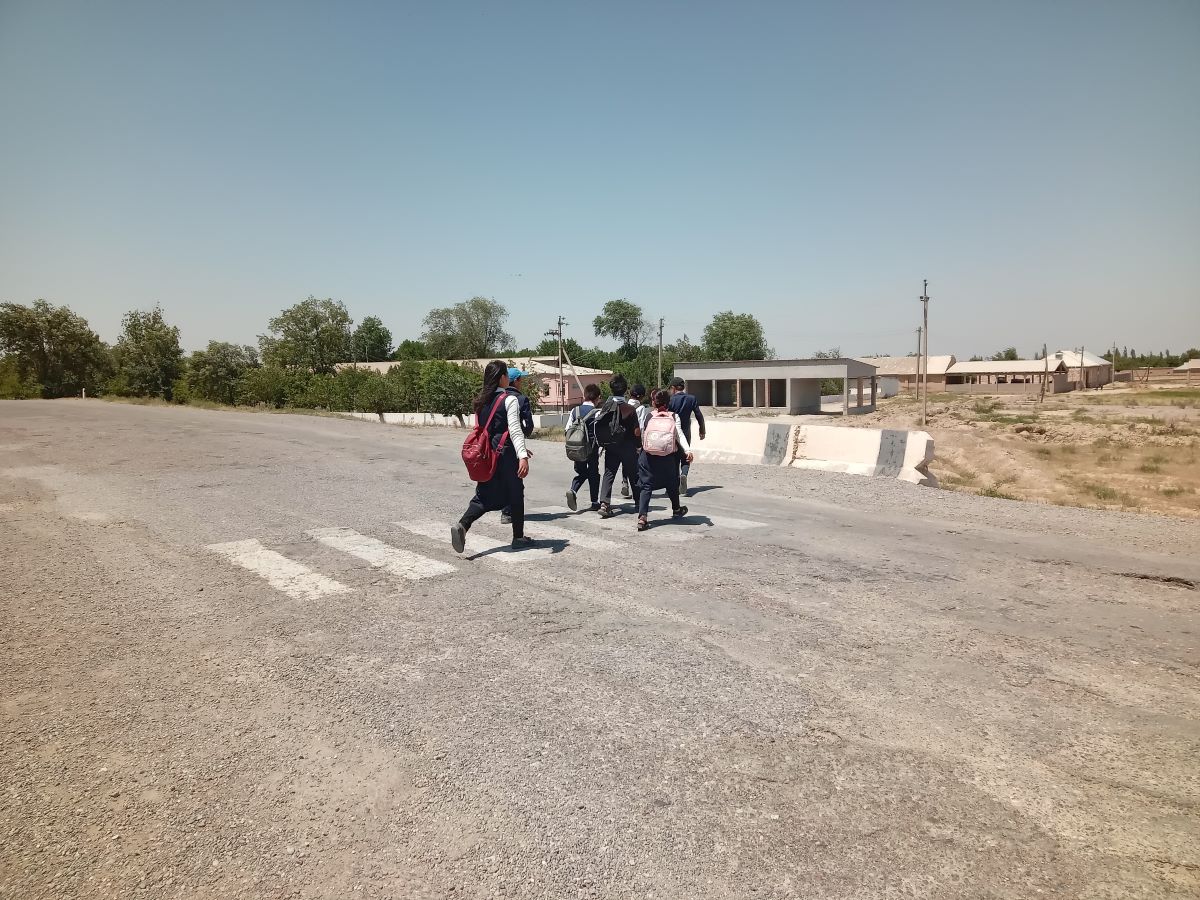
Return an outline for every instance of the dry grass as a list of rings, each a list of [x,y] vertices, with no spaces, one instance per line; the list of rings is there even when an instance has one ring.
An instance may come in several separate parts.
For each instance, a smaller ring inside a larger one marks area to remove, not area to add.
[[[928,429],[935,439],[937,458],[931,468],[945,489],[1038,502],[1193,517],[1200,517],[1200,390],[1146,390],[1057,394],[1038,404],[1020,396],[986,397],[943,394],[931,397]],[[884,401],[877,413],[852,419],[851,426],[917,428],[918,405],[911,396]]]

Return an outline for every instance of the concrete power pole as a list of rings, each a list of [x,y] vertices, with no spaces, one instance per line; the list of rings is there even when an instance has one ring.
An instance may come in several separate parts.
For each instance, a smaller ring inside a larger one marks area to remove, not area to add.
[[[1044,372],[1041,387],[1039,402],[1044,402],[1047,387],[1048,377],[1048,360],[1047,355],[1048,351],[1047,346],[1044,342],[1042,354],[1044,365]]]
[[[922,411],[921,418],[922,427],[926,426],[927,422],[928,402],[929,353],[928,318],[928,305],[929,301],[928,290],[928,280],[923,280],[923,293],[919,299],[923,302],[923,311],[922,338],[924,346],[923,357],[924,362]]]
[[[563,328],[567,323],[561,314],[557,320],[557,327],[545,334],[549,336],[556,337],[558,342],[558,373],[559,395],[559,409],[560,415],[565,414],[566,404],[565,388],[564,367]]]
[[[665,320],[660,317],[658,331],[658,361],[657,386],[660,390],[664,388],[663,381],[663,336]]]
[[[916,330],[917,338],[917,349],[916,360],[917,364],[914,385],[914,397],[919,400],[922,368],[922,357],[923,347],[922,342],[923,328],[919,325]]]

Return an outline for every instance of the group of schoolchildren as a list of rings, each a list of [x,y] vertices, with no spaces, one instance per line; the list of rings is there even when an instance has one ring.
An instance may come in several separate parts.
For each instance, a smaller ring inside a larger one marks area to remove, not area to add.
[[[601,389],[595,384],[585,387],[583,404],[573,409],[566,425],[566,449],[576,471],[565,497],[572,512],[578,509],[578,492],[587,483],[592,511],[607,519],[615,515],[611,497],[619,473],[622,478],[622,496],[633,499],[637,508],[637,531],[647,531],[650,499],[654,490],[666,490],[674,518],[683,518],[688,511],[679,498],[688,496],[687,480],[693,457],[691,446],[691,424],[694,416],[701,441],[705,436],[704,416],[695,397],[687,393],[683,379],[673,379],[668,390],[654,389],[646,405],[646,389],[638,383],[631,387],[619,373],[610,381],[611,398],[601,404]],[[478,483],[475,494],[462,518],[451,527],[451,542],[456,552],[464,552],[466,535],[473,523],[487,512],[501,510],[503,523],[512,525],[513,548],[527,547],[533,542],[524,532],[524,482],[532,455],[525,441],[533,432],[532,411],[527,397],[519,390],[524,373],[497,360],[485,367],[483,388],[473,404],[477,422],[484,427],[498,458],[494,473],[488,481]]]

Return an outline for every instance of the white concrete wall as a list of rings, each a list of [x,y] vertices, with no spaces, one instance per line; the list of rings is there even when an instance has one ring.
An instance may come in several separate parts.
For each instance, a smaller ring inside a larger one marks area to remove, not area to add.
[[[927,470],[934,457],[934,442],[928,432],[891,429],[866,429],[830,426],[797,425],[795,429],[790,463],[792,467],[863,475],[892,477],[918,484],[937,486],[936,478]]]
[[[693,440],[693,451],[698,462],[776,465],[861,475],[891,477],[917,484],[937,486],[936,478],[927,470],[934,457],[934,442],[928,432],[888,429],[875,429],[814,425],[794,425],[726,420],[711,418],[707,420],[707,440]]]
[[[706,420],[706,440],[700,441],[694,425],[692,448],[697,461],[704,463],[731,463],[782,466],[861,475],[892,477],[918,484],[936,486],[936,478],[927,470],[934,457],[934,442],[928,432],[738,421],[711,417]],[[473,425],[474,416],[464,417],[464,424],[453,418],[420,413],[387,413],[381,419],[388,424],[465,428]],[[560,423],[559,415],[534,416],[538,428]],[[380,422],[378,414],[349,412],[342,415]]]

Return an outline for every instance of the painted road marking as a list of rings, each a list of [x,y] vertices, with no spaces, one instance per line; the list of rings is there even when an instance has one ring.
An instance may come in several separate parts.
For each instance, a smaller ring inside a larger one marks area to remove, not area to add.
[[[699,513],[704,515],[708,515],[714,526],[740,530],[745,530],[768,527],[768,524],[760,521],[746,520],[726,515],[719,512],[709,513]]]
[[[481,553],[486,553],[483,559],[509,564],[550,558],[553,554],[553,548],[537,547],[519,550],[512,549],[510,542],[497,540],[480,534],[477,527],[467,534],[466,556],[474,556]],[[407,521],[392,523],[398,527],[413,534],[443,543],[449,548],[449,523],[429,521],[411,522]]]
[[[590,528],[596,528],[612,534],[617,534],[639,541],[651,540],[669,543],[680,543],[689,541],[699,537],[699,532],[671,522],[669,517],[655,518],[652,513],[649,532],[636,532],[636,514],[621,514],[609,519],[602,519],[595,513],[575,513],[564,507],[542,507],[532,512],[562,516],[554,521]],[[527,520],[530,529],[539,529],[542,525],[542,519]]]
[[[608,539],[585,533],[581,530],[576,530],[558,527],[543,521],[534,520],[527,522],[526,530],[533,538],[538,539],[543,537],[553,540],[565,541],[578,546],[594,550],[607,551],[622,550],[622,545]]]
[[[418,580],[456,572],[454,565],[391,546],[379,540],[359,533],[349,528],[323,528],[310,530],[305,533],[323,544],[369,563],[372,567],[381,569],[396,577],[408,580]]]
[[[350,592],[350,588],[278,553],[264,547],[258,540],[251,539],[241,541],[208,545],[207,549],[224,556],[234,564],[258,575],[266,580],[271,586],[297,600],[316,600],[323,596]]]

